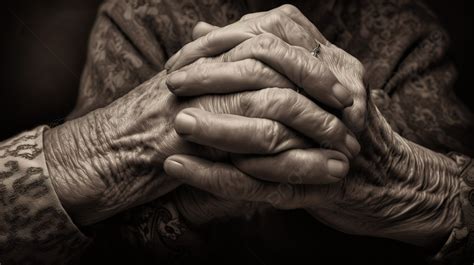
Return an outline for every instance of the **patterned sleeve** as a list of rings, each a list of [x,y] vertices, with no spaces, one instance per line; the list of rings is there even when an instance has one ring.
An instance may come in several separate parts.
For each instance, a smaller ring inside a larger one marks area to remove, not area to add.
[[[448,239],[440,251],[436,254],[432,260],[433,264],[468,264],[474,261],[474,162],[471,158],[455,153],[451,153],[450,156],[458,164],[460,171],[459,177],[461,182],[460,189],[460,198],[462,210],[462,218],[459,219],[458,223],[454,224],[453,229]]]
[[[0,264],[65,264],[88,245],[89,240],[79,231],[61,205],[50,180],[43,150],[43,133],[48,127],[42,126],[33,130],[22,133],[10,139],[0,142]]]
[[[161,71],[167,59],[191,39],[193,26],[201,19],[216,25],[225,25],[237,19],[241,13],[241,6],[238,1],[228,0],[209,0],[205,1],[189,0],[176,1],[172,0],[151,1],[147,0],[106,0],[101,6],[90,37],[86,64],[82,74],[78,97],[74,111],[69,115],[69,119],[81,116],[97,108],[105,106],[128,92]]]

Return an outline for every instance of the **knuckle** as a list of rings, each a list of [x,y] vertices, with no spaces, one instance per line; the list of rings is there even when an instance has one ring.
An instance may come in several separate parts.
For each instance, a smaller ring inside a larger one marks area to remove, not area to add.
[[[280,106],[288,108],[293,108],[293,107],[298,105],[300,100],[299,95],[298,93],[291,89],[279,89],[275,88],[276,92],[276,99],[279,105]]]
[[[254,117],[269,117],[265,114],[270,114],[271,117],[275,112],[287,108],[291,108],[298,103],[298,95],[294,90],[287,88],[266,88],[261,90],[245,93],[244,92],[240,100],[241,107],[244,108],[244,114]]]
[[[268,153],[266,152],[271,153],[276,152],[279,144],[279,141],[281,137],[281,129],[277,122],[273,121],[266,123],[262,126],[261,130],[259,130],[261,133],[261,139],[260,143],[261,145],[259,149],[263,152]]]
[[[203,21],[198,21],[194,27],[193,28],[194,31],[197,27],[198,28],[204,26],[206,23]]]
[[[199,77],[197,80],[199,80],[200,83],[204,85],[208,85],[211,81],[211,75],[209,69],[204,65],[200,65],[199,69],[197,72],[197,73]]]
[[[198,21],[198,23],[195,23],[197,24],[193,27],[192,32],[193,36],[196,35],[197,31],[198,33],[199,28],[203,26],[203,22],[202,21]]]
[[[267,18],[271,25],[272,24],[277,24],[281,22],[283,20],[287,18],[287,16],[285,13],[278,9],[273,10],[275,11],[270,12],[267,16]]]
[[[193,37],[193,39],[196,39],[198,35],[199,31],[198,32],[198,27],[196,26],[192,29],[192,33],[191,33]]]
[[[267,90],[268,95],[263,98],[267,102],[265,102],[268,109],[271,109],[275,111],[283,111],[295,113],[300,105],[301,96],[293,90],[288,88],[271,88]]]
[[[261,50],[266,50],[271,49],[277,45],[279,41],[277,37],[272,34],[268,33],[266,33],[258,35],[257,40],[258,48]]]
[[[238,100],[238,104],[240,108],[242,115],[251,116],[252,114],[252,110],[253,102],[255,97],[255,93],[253,92],[246,92],[242,93],[238,93],[233,95],[239,95],[241,96],[237,98]]]
[[[281,6],[278,9],[287,14],[296,14],[300,13],[300,10],[296,7],[293,5],[289,4],[285,4]]]
[[[247,15],[243,15],[240,20],[242,21],[247,20],[253,16],[250,14],[245,14]]]
[[[268,203],[277,208],[279,208],[280,202],[281,204],[281,199],[279,193],[276,191],[274,191],[266,195],[264,201]]]
[[[336,117],[326,113],[323,118],[323,120],[321,124],[322,131],[322,135],[328,137],[326,136],[330,136],[332,137],[336,135],[338,136],[342,135],[343,129],[342,125]]]
[[[220,175],[219,179],[221,183],[221,187],[224,187],[223,191],[224,193],[233,194],[231,197],[238,199],[248,199],[258,193],[259,187],[258,182],[254,181],[249,181],[249,179],[245,176],[241,174],[234,172],[231,174],[225,177],[221,177],[224,175]]]
[[[295,30],[293,26],[296,24],[289,18],[287,14],[278,9],[277,9],[273,11],[267,16],[269,17],[267,22],[271,25],[273,29],[276,33],[278,35],[284,36],[288,35],[291,30]]]
[[[246,77],[253,76],[255,76],[256,73],[260,73],[264,72],[265,67],[264,66],[261,62],[254,59],[247,59],[243,61],[244,66],[245,65],[243,73]]]
[[[275,206],[281,209],[289,209],[293,208],[298,207],[299,203],[299,202],[303,197],[304,199],[304,187],[300,185],[296,185],[287,184],[283,185],[279,185],[279,187],[278,191],[280,195],[281,199],[281,202]]]
[[[203,21],[198,21],[193,28],[193,31],[197,29],[195,28],[198,28],[202,22]]]
[[[215,38],[216,33],[213,31],[212,31],[210,32],[198,39],[200,51],[206,54],[210,54],[212,50],[213,47],[210,44],[213,38],[214,40]]]

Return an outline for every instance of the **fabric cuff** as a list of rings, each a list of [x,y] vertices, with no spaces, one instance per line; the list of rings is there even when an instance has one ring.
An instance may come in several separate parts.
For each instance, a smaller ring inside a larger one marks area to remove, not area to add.
[[[67,214],[55,192],[48,171],[43,150],[43,132],[50,129],[46,126],[41,126],[31,130],[17,135],[0,143],[0,260],[8,264],[66,264],[84,249],[91,242],[78,228]]]
[[[460,178],[460,199],[462,210],[462,216],[454,227],[448,239],[442,248],[432,259],[432,263],[437,264],[462,264],[474,261],[474,161],[469,157],[456,153],[450,153],[449,156],[456,162],[460,169],[460,173],[458,177]]]

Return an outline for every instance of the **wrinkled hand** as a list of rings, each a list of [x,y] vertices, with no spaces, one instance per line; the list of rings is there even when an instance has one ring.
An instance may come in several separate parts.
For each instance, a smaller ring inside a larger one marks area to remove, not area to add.
[[[351,84],[350,76],[341,68],[352,66],[353,75],[360,77],[362,70],[360,63],[344,53],[335,53],[338,49],[330,44],[308,20],[294,7],[286,5],[271,11],[246,15],[238,22],[221,29],[205,23],[198,23],[193,32],[194,42],[187,45],[167,62],[167,66],[171,71],[194,60],[200,56],[209,56],[221,51],[231,50],[214,58],[200,58],[193,64],[185,66],[168,76],[167,83],[171,91],[178,96],[196,96],[194,95],[233,93],[241,91],[262,89],[268,87],[292,88],[303,86],[306,92],[314,99],[332,107],[337,112],[356,113],[354,125],[360,122],[365,106],[365,93],[360,93],[362,83]],[[323,176],[337,175],[347,171],[346,163],[340,164],[338,160],[348,161],[342,156],[334,160],[327,160],[327,151],[314,144],[306,149],[296,149],[279,152],[276,156],[257,163],[262,163],[260,178],[275,182],[288,183],[318,184],[332,182],[328,178],[325,182]],[[217,196],[209,208],[205,204],[210,201],[202,191],[195,196],[178,196],[178,200],[187,201],[183,205],[196,205],[195,209],[188,207],[181,213],[191,216],[198,223],[220,211],[221,216],[230,203]],[[226,119],[230,130],[216,132],[215,137],[205,137],[210,133],[197,131],[181,133],[186,140],[200,144],[212,146],[226,141],[228,135],[238,128],[234,120],[221,116]],[[339,142],[316,142],[327,148],[344,145],[350,149],[339,149],[350,158],[356,155],[361,147],[348,131],[347,137]],[[317,40],[326,45],[325,51],[326,57],[332,56],[334,64],[328,66],[318,59],[313,57],[307,49],[315,47]],[[260,154],[247,149],[244,153],[239,142],[233,146],[226,146],[225,150],[234,153]],[[330,125],[333,121],[327,121],[317,126],[328,134],[341,134]],[[249,163],[257,162],[257,157],[247,156]],[[353,93],[340,84],[339,79],[351,88]],[[216,210],[220,200],[224,206],[222,211]],[[232,200],[235,206],[242,204],[240,200]],[[286,43],[275,35],[281,36],[293,46]],[[273,194],[278,191],[269,187],[269,193]],[[201,116],[198,111],[196,116],[199,120]],[[274,183],[270,186],[281,188]],[[179,134],[181,128],[175,128]],[[173,164],[169,163],[167,167],[171,168]],[[355,97],[356,105],[352,108]],[[361,79],[351,78],[357,82]],[[269,168],[271,172],[263,172]],[[270,195],[262,193],[262,197]],[[239,198],[245,199],[245,194]],[[295,101],[292,106],[299,104]],[[237,156],[232,157],[237,161]]]
[[[338,112],[343,112],[348,118],[353,128],[362,127],[365,107],[365,91],[360,80],[363,70],[359,62],[329,43],[309,21],[294,7],[286,5],[271,11],[246,15],[238,22],[222,29],[202,22],[195,26],[193,33],[194,42],[187,45],[168,61],[166,67],[176,71],[168,76],[167,83],[171,91],[178,96],[194,96],[198,95],[232,93],[269,87],[292,88],[303,87],[305,92],[316,101],[331,107]],[[323,183],[321,176],[329,174],[328,169],[344,172],[348,169],[342,164],[326,159],[327,155],[314,145],[312,149],[302,150],[288,150],[277,158],[280,166],[272,166],[274,160],[269,159],[261,169],[274,168],[273,172],[262,172],[261,178],[282,183],[295,182],[308,184]],[[189,206],[185,211],[191,212],[196,222],[224,211],[216,210],[220,198],[216,197],[210,208],[201,201],[210,202],[203,192],[192,198],[181,198],[188,201],[180,205],[197,205],[193,211]],[[223,142],[230,131],[216,133],[216,137],[208,140],[200,136],[207,134],[198,131],[182,134],[185,139],[200,144],[212,146],[217,142]],[[342,150],[349,158],[358,153],[360,147],[353,137],[348,136],[340,142],[318,142],[326,148],[343,145],[349,146],[350,150]],[[324,56],[331,59],[332,64],[326,64],[321,60],[312,56],[308,50],[315,47],[318,41],[324,44]],[[242,154],[241,145],[226,147],[226,151]],[[211,56],[230,49],[230,51],[213,58],[197,58],[201,56]],[[196,63],[179,68],[195,60],[202,63]],[[229,201],[223,201],[223,205],[229,208]],[[234,124],[234,120],[228,119],[228,125]],[[304,168],[295,173],[294,168]],[[239,205],[239,201],[234,201],[235,206]],[[337,133],[332,130],[327,134]],[[239,129],[233,125],[229,128]],[[352,71],[344,71],[348,67]],[[281,40],[278,35],[289,43]]]
[[[65,208],[78,224],[88,224],[104,219],[118,212],[161,196],[173,189],[179,184],[175,179],[166,177],[162,169],[164,158],[176,154],[199,155],[212,160],[225,160],[227,156],[223,151],[231,150],[237,153],[272,154],[295,148],[304,148],[314,143],[327,142],[338,143],[333,150],[314,150],[321,155],[321,163],[328,169],[314,175],[313,183],[325,183],[339,181],[347,172],[347,159],[340,151],[355,155],[353,147],[346,145],[344,139],[353,138],[339,119],[323,110],[305,97],[290,89],[272,88],[234,94],[205,96],[197,98],[179,99],[170,93],[166,85],[166,74],[162,72],[106,107],[52,129],[45,133],[45,154],[56,191]],[[199,142],[214,148],[203,147],[183,140],[176,132],[189,139],[195,137]],[[339,163],[334,167],[329,167],[329,160]]]
[[[365,128],[359,127],[358,138],[363,144],[361,154],[355,158],[349,176],[341,182],[325,185],[304,185],[316,172],[325,170],[318,162],[318,155],[313,153],[311,148],[301,149],[290,149],[272,156],[232,156],[233,164],[216,162],[188,155],[177,155],[169,157],[165,162],[166,172],[188,184],[228,199],[270,203],[279,208],[305,208],[316,218],[330,226],[347,233],[390,238],[422,246],[431,246],[442,242],[460,215],[457,198],[459,181],[454,176],[458,173],[454,162],[442,155],[438,154],[412,143],[393,132],[369,98],[367,116],[360,124],[365,124]],[[350,91],[359,91],[362,81],[363,66],[357,60],[334,46],[323,47],[319,58]],[[203,54],[208,55],[220,50],[214,46],[226,45],[225,38],[232,40],[231,32],[225,32],[226,28],[237,29],[233,25],[220,29],[208,27],[213,32],[199,38],[171,60],[172,70]],[[233,92],[220,89],[219,82],[230,79],[226,73],[241,69],[236,62],[232,65],[220,65],[219,69],[227,69],[223,74],[216,69],[213,73],[206,73],[206,82],[215,84],[212,91],[196,88],[186,81],[167,80],[175,87],[174,93],[184,95],[193,94]],[[250,54],[258,59],[265,58],[280,59],[280,63],[270,60],[264,61],[297,85],[302,85],[292,79],[291,71],[282,69],[294,67],[285,57],[284,52],[275,57],[260,55],[273,52],[266,49],[252,53],[252,45],[243,46],[257,37],[242,33],[236,40],[246,39],[235,53]],[[262,44],[272,42],[274,51],[284,51],[284,42],[264,35]],[[188,66],[179,72],[194,73],[199,67]],[[265,15],[259,14],[249,16],[265,21]],[[359,97],[360,106],[366,106],[365,97]],[[314,99],[318,99],[315,92],[307,92]],[[192,137],[190,141],[199,142],[199,137]],[[253,47],[259,47],[259,42],[253,42]],[[206,30],[199,29],[200,34],[206,34]],[[241,74],[242,80],[250,75]],[[234,56],[240,60],[247,57]],[[288,37],[284,41],[294,41]],[[228,59],[233,62],[238,60]]]
[[[288,87],[288,82],[303,89],[308,96],[317,102],[341,111],[343,115],[343,120],[354,132],[363,129],[366,105],[366,92],[362,81],[363,67],[359,61],[326,40],[319,31],[296,7],[288,4],[266,12],[248,14],[237,22],[221,28],[204,23],[197,24],[193,32],[194,41],[186,45],[168,60],[165,66],[171,72],[176,71],[169,76],[168,83],[175,94],[179,96],[185,96],[220,93],[225,93],[269,87],[269,83],[274,84],[278,87]],[[205,69],[197,65],[182,67],[198,59],[204,61],[208,57],[217,55],[220,62]],[[316,58],[309,52],[320,43],[320,53]],[[219,54],[230,49],[224,55]],[[225,89],[221,84],[226,84]],[[275,71],[280,75],[275,75]]]
[[[330,226],[346,233],[395,239],[420,246],[432,247],[442,243],[460,217],[459,194],[459,170],[453,160],[410,142],[393,132],[374,105],[369,103],[369,128],[360,134],[359,138],[363,144],[361,154],[357,156],[353,162],[348,176],[341,182],[323,185],[301,185],[306,176],[312,176],[315,171],[322,171],[318,164],[299,163],[299,158],[303,156],[314,157],[310,149],[296,151],[292,150],[274,156],[234,159],[234,165],[227,163],[213,162],[193,156],[181,155],[170,156],[165,162],[165,169],[168,175],[175,177],[188,184],[229,200],[241,200],[251,202],[265,202],[281,209],[304,208],[317,219]],[[276,183],[286,179],[288,184]],[[274,181],[264,183],[260,180]],[[173,163],[172,167],[166,166]]]
[[[344,182],[339,185],[326,185],[322,192],[325,202],[321,204],[308,205],[307,210],[317,219],[337,229],[351,234],[366,235],[393,239],[420,246],[437,248],[445,242],[449,234],[461,216],[459,202],[460,170],[452,159],[411,142],[394,132],[370,99],[368,105],[367,129],[360,133],[358,138],[363,145],[361,153],[354,161],[351,166],[351,170]]]

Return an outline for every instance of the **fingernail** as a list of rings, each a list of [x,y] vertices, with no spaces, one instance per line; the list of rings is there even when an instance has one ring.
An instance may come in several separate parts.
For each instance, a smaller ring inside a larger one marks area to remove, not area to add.
[[[168,159],[167,159],[164,164],[164,169],[167,175],[173,176],[174,177],[178,177],[184,175],[184,166],[180,163],[174,160]]]
[[[357,155],[360,151],[361,148],[359,143],[358,142],[355,138],[355,137],[349,134],[347,134],[345,138],[345,144],[350,151],[353,156]]]
[[[168,87],[171,91],[175,90],[180,87],[185,80],[187,75],[188,74],[184,71],[178,71],[180,72],[175,72],[170,74],[167,79],[166,83]]]
[[[341,104],[343,107],[347,107],[352,105],[353,104],[353,100],[351,92],[346,88],[339,83],[336,83],[332,88],[333,93],[336,98]]]
[[[348,166],[347,163],[344,162],[339,160],[333,159],[329,159],[327,162],[328,171],[331,176],[338,178],[344,178],[346,175],[348,170]]]
[[[176,117],[174,125],[175,129],[178,134],[183,134],[187,135],[192,134],[194,128],[196,124],[196,119],[192,116],[186,113],[182,112],[180,112]]]

